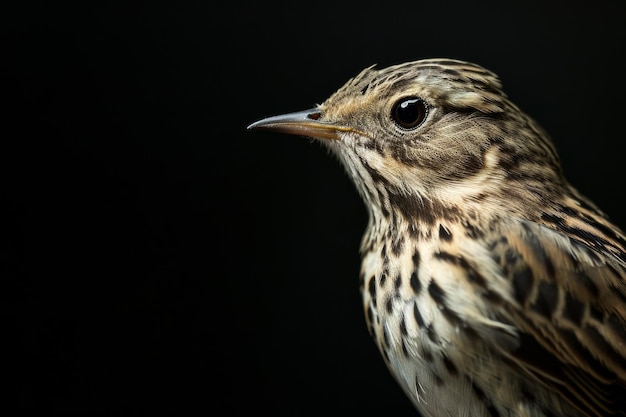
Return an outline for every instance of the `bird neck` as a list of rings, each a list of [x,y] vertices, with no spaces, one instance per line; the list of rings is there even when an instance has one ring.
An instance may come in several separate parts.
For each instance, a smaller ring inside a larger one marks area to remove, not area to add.
[[[410,239],[417,242],[430,240],[437,236],[440,227],[449,225],[463,221],[468,228],[481,228],[489,221],[484,213],[470,206],[457,205],[444,203],[440,200],[409,194],[395,193],[387,189],[386,191],[378,195],[379,200],[374,204],[366,201],[369,213],[369,220],[367,229],[363,237],[361,248],[362,253],[367,253],[383,245],[397,240],[401,237]],[[468,219],[472,219],[475,225],[469,224]]]

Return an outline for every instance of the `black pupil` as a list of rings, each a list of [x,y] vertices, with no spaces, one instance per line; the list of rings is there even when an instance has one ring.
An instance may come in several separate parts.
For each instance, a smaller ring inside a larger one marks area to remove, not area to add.
[[[423,101],[418,98],[407,98],[398,102],[395,107],[393,116],[395,121],[402,127],[407,129],[416,127],[424,120],[426,111]]]

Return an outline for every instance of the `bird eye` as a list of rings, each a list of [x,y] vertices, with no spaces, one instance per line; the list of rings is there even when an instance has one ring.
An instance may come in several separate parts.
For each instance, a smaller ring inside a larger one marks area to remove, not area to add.
[[[425,103],[420,98],[414,97],[407,97],[399,100],[392,109],[392,118],[396,124],[405,129],[411,129],[416,127],[422,123],[425,119],[427,114],[427,109]]]

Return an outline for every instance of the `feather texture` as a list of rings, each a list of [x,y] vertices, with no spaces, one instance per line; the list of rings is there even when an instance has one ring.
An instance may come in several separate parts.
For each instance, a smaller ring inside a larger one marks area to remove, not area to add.
[[[391,372],[422,415],[434,417],[464,416],[593,417],[626,415],[626,237],[607,216],[569,184],[561,168],[558,155],[548,133],[506,97],[497,75],[475,64],[448,59],[428,59],[381,69],[367,68],[314,110],[265,119],[250,126],[316,137],[336,154],[363,198],[370,217],[361,248],[363,259],[360,278],[366,324]]]

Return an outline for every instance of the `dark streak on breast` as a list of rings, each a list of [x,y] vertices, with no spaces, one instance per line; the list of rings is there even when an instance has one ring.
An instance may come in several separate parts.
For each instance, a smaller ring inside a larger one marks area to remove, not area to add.
[[[399,273],[394,280],[394,289],[396,292],[400,289],[402,282],[401,276]]]
[[[413,291],[417,296],[421,291],[421,283],[416,272],[414,271],[413,271],[410,278],[410,284]]]
[[[428,286],[428,292],[429,294],[435,302],[439,305],[445,306],[445,296],[444,292],[434,280],[431,280]]]
[[[426,329],[427,335],[431,342],[438,344],[440,343],[437,335],[432,324],[429,324]]]
[[[393,312],[393,299],[392,297],[388,297],[385,303],[385,308],[387,313],[390,314]]]
[[[382,288],[385,284],[387,279],[387,271],[386,269],[381,273],[380,280],[380,284],[379,284]]]
[[[371,300],[371,302],[375,308],[376,304],[376,281],[374,277],[371,277],[368,284],[368,290]]]
[[[400,331],[402,336],[407,336],[408,334],[406,324],[405,318],[406,319],[404,315],[403,314],[400,320]]]
[[[425,327],[425,323],[417,305],[417,301],[416,303],[415,301],[413,311],[415,320],[419,328],[423,328]]]
[[[439,236],[441,240],[446,241],[448,242],[452,240],[452,235],[450,231],[442,224],[440,224],[439,227]]]

